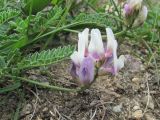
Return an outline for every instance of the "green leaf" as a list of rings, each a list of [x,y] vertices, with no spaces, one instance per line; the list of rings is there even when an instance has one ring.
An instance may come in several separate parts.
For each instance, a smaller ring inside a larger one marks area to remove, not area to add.
[[[0,69],[5,68],[6,67],[6,63],[4,57],[0,56]]]
[[[23,2],[22,10],[23,9],[25,13],[29,14],[30,10],[31,6],[32,8],[32,13],[35,14],[40,11],[44,9],[47,5],[50,5],[48,4],[52,1],[50,0],[25,0],[21,1]]]
[[[48,26],[49,25],[53,25],[51,26],[56,25],[57,21],[59,21],[61,16],[62,16],[62,15],[64,11],[61,7],[59,7],[55,6],[52,10],[51,9],[47,15],[46,19],[45,20],[46,23],[44,24]]]
[[[80,13],[75,19],[73,22],[80,22],[85,24],[86,23],[96,24],[98,26],[104,27],[111,26],[112,25],[111,21],[108,20],[110,19],[105,18],[107,17],[103,15],[98,13],[94,13],[88,14],[84,13]]]
[[[60,18],[62,15],[64,11],[61,7],[58,7],[56,6],[47,13],[40,12],[36,14],[36,15],[32,20],[33,27],[33,31],[30,32],[32,33],[36,31],[39,31],[37,32],[44,30],[45,30],[52,26],[56,26],[58,23],[60,19]]]
[[[59,47],[55,49],[43,51],[39,53],[37,52],[33,54],[28,55],[28,56],[23,58],[21,62],[18,64],[18,68],[20,69],[24,69],[37,67],[44,66],[48,65],[53,64],[66,59],[72,54],[75,49],[75,47],[73,46],[68,45],[68,46],[63,47]]]
[[[0,24],[2,24],[10,19],[19,15],[19,11],[12,9],[7,9],[9,10],[5,10],[1,12],[0,13]]]
[[[14,84],[6,86],[7,87],[0,88],[0,94],[7,92],[12,91],[20,87],[21,85],[21,83],[19,82],[14,82]]]
[[[54,5],[56,5],[58,1],[59,0],[53,0],[50,2]]]
[[[28,26],[28,18],[24,20],[23,19],[18,17],[15,21],[10,21],[9,24],[11,28],[10,32],[11,30],[15,31],[11,34],[8,34],[7,32],[2,35],[2,36],[0,35],[1,40],[0,41],[0,53],[5,52],[9,52],[16,49],[24,47],[28,42],[27,30]],[[1,28],[4,26],[0,26],[0,29],[1,31]],[[0,31],[0,32],[1,34],[2,32]]]
[[[3,73],[5,67],[6,68],[7,65],[5,60],[3,56],[0,56],[0,77]],[[1,80],[0,79],[0,81],[1,81]]]

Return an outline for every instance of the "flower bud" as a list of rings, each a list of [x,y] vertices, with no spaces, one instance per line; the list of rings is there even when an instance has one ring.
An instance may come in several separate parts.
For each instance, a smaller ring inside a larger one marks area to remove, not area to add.
[[[142,1],[144,0],[128,0],[126,4],[124,5],[123,14],[125,18],[125,24],[130,27],[136,27],[144,23],[145,19],[146,21],[148,11],[146,6],[142,6]]]
[[[143,24],[147,18],[148,11],[146,6],[143,6],[141,11],[139,13],[133,24],[133,27],[137,27]]]

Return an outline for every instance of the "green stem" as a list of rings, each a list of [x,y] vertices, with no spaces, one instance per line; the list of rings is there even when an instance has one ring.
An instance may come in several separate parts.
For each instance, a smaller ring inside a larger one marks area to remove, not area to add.
[[[74,89],[66,88],[62,87],[54,86],[47,84],[41,83],[34,80],[30,80],[22,77],[20,77],[9,75],[5,75],[5,77],[7,77],[18,80],[30,83],[31,84],[37,85],[43,87],[43,88],[47,88],[53,90],[67,92],[79,92],[84,91],[84,90],[89,88],[96,80],[98,76],[98,68],[96,68],[94,79],[92,83],[86,86],[84,86],[78,87]]]
[[[125,30],[115,33],[116,38],[117,37],[126,33],[128,31]],[[102,38],[106,38],[108,36],[106,35],[102,35]]]
[[[71,29],[66,29],[68,28],[62,30],[68,32],[77,33],[78,35],[79,31]],[[50,27],[50,29],[55,29],[57,27]]]
[[[27,33],[27,37],[29,35],[30,23],[32,12],[33,5],[33,1],[31,1],[31,5],[29,11],[28,22]]]
[[[65,23],[65,19],[67,15],[73,2],[72,0],[69,0],[69,2],[66,1],[67,3],[66,3],[67,4],[64,13],[61,18],[59,22],[57,25],[56,28],[60,27],[62,25],[62,23]],[[50,39],[48,39],[44,46],[43,49],[45,49],[48,45],[52,39],[54,37],[55,33],[53,35],[51,35]],[[68,4],[67,3],[68,3]]]
[[[78,35],[79,31],[70,29],[66,28],[68,29],[64,29],[62,30],[68,32],[77,33]],[[119,36],[122,35],[128,31],[126,30],[125,30],[115,33],[115,36]],[[102,38],[106,38],[107,36],[106,35],[102,35]],[[52,28],[55,29],[57,27],[50,27],[52,30]],[[90,34],[89,33],[89,35],[90,35]]]
[[[22,77],[13,76],[9,75],[5,75],[5,77],[7,77],[15,79],[26,82],[36,85],[41,86],[41,87],[50,89],[58,91],[69,92],[79,92],[83,90],[80,88],[72,89],[66,88],[55,86],[50,85],[38,82],[34,80],[30,80]]]
[[[49,32],[39,36],[39,35],[34,39],[27,44],[28,45],[34,43],[34,42],[38,42],[40,38],[42,38],[51,34],[54,34],[63,30],[66,29],[78,26],[83,25],[91,25],[96,24],[94,25],[101,27],[105,27],[103,26],[93,22],[85,22],[87,23],[81,22],[76,22],[74,23],[73,23],[60,27]]]
[[[114,0],[110,0],[114,6],[117,12],[119,17],[121,18],[121,15],[116,4]]]
[[[85,3],[93,10],[97,13],[98,13],[98,11],[93,5],[88,2],[89,1],[84,0]]]
[[[124,30],[122,31],[121,31],[117,33],[115,33],[115,36],[119,36],[124,34],[128,31]]]

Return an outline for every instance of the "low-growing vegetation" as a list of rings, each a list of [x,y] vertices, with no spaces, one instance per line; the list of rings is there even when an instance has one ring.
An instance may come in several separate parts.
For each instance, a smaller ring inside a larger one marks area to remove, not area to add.
[[[65,0],[1,0],[0,3],[0,109],[0,119],[5,120],[11,119],[18,120],[45,120],[47,119],[54,120],[58,119],[63,120],[124,120],[151,120],[160,119],[160,75],[160,21],[159,8],[160,2],[155,0]]]

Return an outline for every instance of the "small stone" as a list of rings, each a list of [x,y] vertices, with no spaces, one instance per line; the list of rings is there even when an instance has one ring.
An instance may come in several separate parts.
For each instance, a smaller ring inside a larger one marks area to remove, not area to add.
[[[22,110],[22,114],[30,114],[31,113],[33,108],[31,104],[27,104]]]
[[[133,107],[133,111],[139,110],[141,108],[137,105]]]
[[[149,95],[145,96],[142,100],[143,104],[147,105],[148,100],[149,100],[148,107],[149,108],[153,110],[154,108],[154,103],[152,97],[150,95],[148,96]]]
[[[141,80],[142,79],[136,77],[132,79],[132,82],[136,83],[134,84],[139,84]]]
[[[33,98],[32,103],[36,103],[36,100],[34,99]]]
[[[121,104],[113,107],[113,111],[117,113],[121,112],[122,106],[122,102]]]
[[[45,112],[48,111],[48,108],[46,107],[41,111]]]
[[[136,110],[136,111],[132,113],[132,117],[138,119],[143,117],[143,115],[142,110]]]
[[[141,84],[140,86],[143,90],[145,88],[145,84]]]

